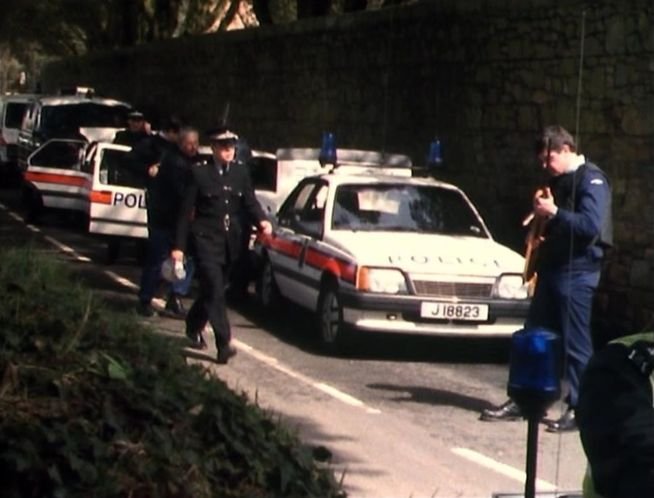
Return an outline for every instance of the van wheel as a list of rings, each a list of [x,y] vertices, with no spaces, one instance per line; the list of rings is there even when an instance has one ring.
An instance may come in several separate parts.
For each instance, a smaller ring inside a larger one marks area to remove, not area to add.
[[[136,261],[139,266],[143,266],[146,262],[148,246],[147,243],[147,239],[141,239],[136,241]]]
[[[115,263],[119,256],[121,247],[121,241],[117,239],[108,239],[105,256],[105,262],[107,265],[111,265]]]
[[[71,221],[72,225],[81,231],[85,233],[89,233],[90,217],[87,213],[77,211],[73,211],[75,212],[71,212]]]
[[[35,224],[39,222],[39,220],[43,213],[44,208],[41,195],[35,189],[23,189],[21,200],[22,207],[25,214],[26,222]]]
[[[282,304],[282,298],[275,280],[272,265],[269,259],[267,257],[264,262],[263,267],[258,276],[255,285],[256,294],[259,301],[263,308],[269,311],[273,310]]]
[[[338,288],[336,284],[332,282],[328,282],[323,285],[321,290],[318,302],[318,319],[319,337],[321,346],[326,353],[333,354],[345,353],[348,348],[350,335],[350,330],[343,320],[343,307],[338,292]]]

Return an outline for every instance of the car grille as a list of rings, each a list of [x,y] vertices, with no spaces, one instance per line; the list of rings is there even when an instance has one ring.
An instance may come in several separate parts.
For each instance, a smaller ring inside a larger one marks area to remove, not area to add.
[[[486,298],[491,297],[493,285],[488,283],[451,282],[443,281],[430,281],[418,280],[413,282],[417,295],[440,297]]]

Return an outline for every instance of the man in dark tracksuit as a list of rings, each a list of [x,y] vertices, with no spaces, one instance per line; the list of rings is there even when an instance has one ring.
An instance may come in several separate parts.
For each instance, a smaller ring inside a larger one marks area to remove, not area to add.
[[[206,345],[201,332],[208,320],[214,330],[218,363],[225,363],[237,352],[230,344],[231,334],[225,302],[226,269],[230,262],[236,259],[241,246],[241,234],[244,227],[240,226],[243,212],[248,213],[264,233],[271,234],[272,228],[256,198],[251,184],[249,172],[243,164],[235,160],[235,147],[238,136],[224,127],[209,133],[213,155],[213,162],[192,168],[184,196],[178,222],[175,250],[170,254],[177,261],[182,260],[190,231],[197,260],[197,274],[199,278],[199,295],[189,311],[186,320],[186,334],[195,347],[205,349]]]
[[[146,188],[157,173],[160,162],[165,154],[169,152],[176,152],[178,149],[178,142],[181,125],[175,118],[171,118],[165,122],[157,133],[150,134],[132,146],[132,150],[128,153],[127,157],[130,162],[130,166],[143,180]]]
[[[635,498],[654,496],[654,332],[645,332],[614,340],[592,357],[584,373],[580,387],[577,414],[581,442],[588,459],[588,471],[584,484],[584,498]]]
[[[166,152],[177,150],[177,143],[180,126],[176,118],[170,118],[162,127],[158,133],[152,134],[141,132],[130,133],[121,137],[118,131],[114,143],[132,146],[131,150],[126,154],[124,167],[130,170],[139,183],[133,186],[145,187],[146,191],[146,200],[148,195],[147,189],[158,170],[159,163]],[[109,243],[107,258],[109,264],[113,263],[119,256],[121,241],[117,238],[113,238]],[[154,316],[154,310],[148,305],[139,307],[138,311],[145,316]],[[146,207],[149,211],[150,203],[146,202]],[[129,130],[123,130],[126,134]]]
[[[157,167],[157,173],[151,180],[147,190],[148,236],[146,259],[142,269],[139,293],[139,311],[142,315],[151,316],[155,313],[150,304],[160,283],[160,273],[162,264],[169,255],[174,243],[178,217],[187,178],[191,169],[199,162],[198,151],[199,139],[197,130],[188,127],[180,129],[178,145],[165,153]],[[187,294],[192,280],[193,266],[188,260],[186,278],[179,282],[172,283],[165,308],[173,317],[184,318],[185,312],[180,297]]]
[[[585,157],[577,153],[574,138],[561,126],[550,126],[545,129],[537,144],[537,152],[544,168],[550,177],[547,193],[534,197],[533,213],[548,220],[542,241],[539,246],[536,267],[538,278],[525,326],[529,328],[544,327],[560,334],[563,345],[563,376],[568,388],[565,400],[568,407],[559,420],[549,422],[547,430],[551,432],[562,432],[576,429],[575,415],[574,411],[577,405],[579,382],[584,369],[593,352],[590,328],[593,294],[599,283],[602,259],[606,248],[612,244],[611,192],[607,176],[595,165],[586,161]],[[520,418],[520,409],[511,400],[496,409],[484,410],[481,420],[503,420]]]

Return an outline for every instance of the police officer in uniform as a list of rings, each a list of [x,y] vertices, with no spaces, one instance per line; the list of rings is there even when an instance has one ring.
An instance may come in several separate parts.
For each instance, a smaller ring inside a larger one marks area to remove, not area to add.
[[[533,201],[533,213],[547,220],[542,240],[539,245],[536,266],[538,278],[525,325],[526,328],[542,327],[560,333],[563,345],[564,380],[568,389],[565,400],[567,408],[560,418],[548,422],[548,432],[564,432],[576,429],[575,410],[577,405],[579,382],[585,367],[593,352],[590,328],[593,296],[599,283],[602,261],[605,251],[612,243],[611,192],[608,180],[604,172],[577,152],[575,141],[569,132],[559,125],[545,127],[536,144],[536,152],[543,167],[550,177],[547,190],[551,195],[536,195]],[[517,419],[521,417],[519,407],[511,400],[496,408],[482,411],[480,419],[488,421]]]
[[[584,498],[637,498],[654,496],[654,331],[624,337],[611,342],[592,357],[582,378],[577,411],[577,420],[581,441],[588,460],[588,470],[584,484]]]
[[[143,139],[150,135],[149,128],[149,124],[145,121],[145,117],[143,113],[134,109],[133,111],[129,112],[127,118],[127,128],[116,133],[114,137],[113,143],[133,147]]]
[[[272,228],[255,196],[248,171],[244,165],[235,159],[237,135],[225,127],[209,132],[213,157],[210,163],[193,168],[184,194],[177,227],[176,245],[170,256],[177,261],[183,261],[189,231],[194,245],[199,283],[199,294],[186,316],[186,334],[196,348],[207,348],[201,332],[208,320],[214,330],[218,363],[226,363],[237,351],[230,345],[231,333],[225,305],[225,288],[228,264],[238,257],[244,227],[239,226],[243,211],[248,213],[262,232],[270,235]]]

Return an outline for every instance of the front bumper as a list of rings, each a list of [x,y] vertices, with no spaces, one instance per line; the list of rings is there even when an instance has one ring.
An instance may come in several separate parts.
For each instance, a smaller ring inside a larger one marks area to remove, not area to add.
[[[488,320],[480,321],[434,319],[421,317],[420,311],[422,302],[441,302],[456,303],[451,299],[437,299],[418,296],[407,296],[368,294],[344,291],[341,295],[343,307],[343,320],[350,326],[361,331],[368,331],[446,336],[493,337],[508,337],[523,327],[529,306],[529,300],[465,299],[465,303],[489,305]]]

